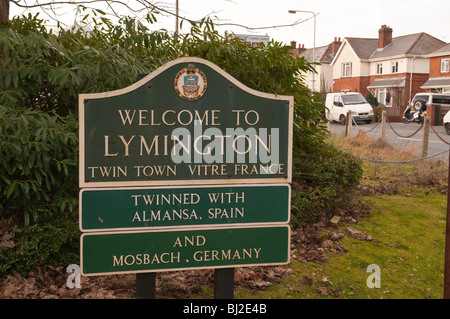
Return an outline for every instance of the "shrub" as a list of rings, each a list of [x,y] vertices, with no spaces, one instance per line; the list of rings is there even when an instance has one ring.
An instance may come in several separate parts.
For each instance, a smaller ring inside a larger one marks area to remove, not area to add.
[[[38,108],[42,111],[56,112],[61,115],[77,112],[78,94],[109,91],[124,87],[133,83],[136,79],[137,74],[152,70],[156,67],[153,63],[149,63],[148,59],[141,59],[133,51],[128,49],[129,43],[125,46],[112,43],[98,31],[88,34],[73,30],[67,30],[61,29],[58,35],[53,34],[44,27],[41,20],[30,16],[19,19],[14,19],[10,28],[0,30],[0,47],[3,47],[3,59],[0,65],[0,87],[2,91],[0,98],[0,105],[15,106],[31,108]],[[159,61],[150,52],[149,58]]]
[[[0,190],[0,219],[14,218],[18,223],[14,228],[15,237],[20,239],[10,248],[0,247],[0,275],[13,268],[24,274],[41,265],[46,265],[65,260],[67,256],[75,254],[79,239],[74,236],[79,233],[76,221],[78,202],[78,151],[77,119],[73,117],[63,118],[57,115],[44,113],[39,110],[17,109],[0,106]]]
[[[339,210],[345,211],[346,207],[350,205],[354,192],[362,177],[362,164],[360,160],[335,148],[335,147],[324,142],[313,147],[311,147],[307,153],[295,148],[294,152],[292,193],[291,208],[291,220],[293,225],[300,227],[310,223],[315,222],[323,218],[328,218]]]
[[[368,103],[372,106],[376,106],[375,107],[379,105],[379,103],[377,99],[372,93],[369,93],[366,95],[366,99]]]
[[[0,64],[0,192],[0,218],[23,216],[24,227],[15,227],[15,233],[22,238],[13,248],[0,248],[0,273],[14,267],[24,273],[38,266],[68,260],[71,252],[75,253],[78,246],[76,214],[78,202],[78,153],[77,110],[78,94],[109,91],[125,87],[135,82],[138,74],[149,73],[163,64],[180,56],[194,56],[209,60],[236,77],[239,81],[256,90],[294,97],[294,180],[299,186],[292,195],[293,218],[298,225],[316,218],[320,212],[325,212],[344,198],[346,188],[357,182],[358,164],[324,143],[325,131],[322,121],[324,105],[319,102],[319,96],[306,89],[301,73],[314,70],[303,58],[293,58],[288,51],[290,47],[274,41],[260,48],[249,48],[237,38],[231,39],[219,35],[208,20],[192,26],[191,32],[175,39],[166,31],[151,31],[147,25],[133,18],[123,18],[117,26],[104,18],[94,24],[89,33],[77,29],[61,30],[54,34],[36,15],[14,19],[8,28],[0,29],[0,46],[2,53]],[[155,23],[152,15],[146,22]]]
[[[382,114],[386,107],[382,104],[378,104],[378,105],[375,109],[375,119],[376,121],[380,121],[382,116]]]
[[[6,274],[9,270],[13,269],[25,277],[30,271],[35,271],[37,267],[50,265],[55,267],[72,263],[76,264],[79,263],[79,244],[80,232],[77,223],[73,221],[76,214],[60,214],[52,218],[43,219],[40,223],[25,227],[15,227],[15,235],[20,237],[20,239],[13,248],[0,247],[0,276]]]
[[[51,115],[38,110],[22,109],[13,109],[8,107],[0,106],[0,190],[0,217],[4,217],[17,212],[23,213],[25,226],[30,224],[30,215],[37,222],[40,216],[49,217],[56,213],[67,211],[72,212],[76,210],[77,204],[77,199],[76,195],[78,158],[77,152],[78,138],[76,131],[77,123],[75,118],[63,118],[55,114]]]

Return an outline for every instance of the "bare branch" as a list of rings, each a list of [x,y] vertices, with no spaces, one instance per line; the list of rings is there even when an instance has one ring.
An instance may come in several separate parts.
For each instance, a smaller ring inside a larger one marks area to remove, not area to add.
[[[146,11],[150,12],[155,11],[187,21],[193,24],[198,23],[213,14],[214,12],[199,20],[193,20],[181,15],[173,10],[167,9],[158,3],[156,4],[150,0],[129,0],[125,1],[119,0],[71,0],[47,1],[35,0],[35,4],[28,4],[26,0],[9,0],[19,7],[29,9],[38,7],[45,8],[49,8],[53,15],[53,18],[48,12],[44,12],[53,19],[61,23],[55,10],[55,5],[62,5],[83,6],[87,8],[95,10],[96,9],[86,6],[90,4],[106,3],[107,7],[113,12],[112,16],[119,18],[118,12],[119,10],[112,8],[114,7],[121,6],[127,9],[131,13],[136,14],[136,15]],[[237,23],[219,23],[220,20],[216,16],[216,20],[212,20],[215,26],[234,26],[243,28],[250,31],[269,29],[274,29],[288,27],[292,27],[305,22],[313,18],[313,17],[303,20],[299,19],[289,24],[285,24],[266,26],[252,27]]]
[[[147,0],[137,0],[133,1],[133,5],[130,5],[130,1],[112,0],[71,0],[49,1],[45,1],[47,2],[36,0],[35,4],[29,4],[24,0],[9,0],[14,4],[19,7],[29,9],[40,7],[41,8],[50,8],[50,11],[56,5],[68,5],[77,6],[81,5],[87,8],[92,9],[96,9],[88,6],[88,5],[92,4],[105,3],[108,7],[113,13],[112,15],[118,18],[120,18],[117,11],[113,9],[113,6],[121,6],[127,9],[131,13],[136,15],[141,13],[145,11],[151,12],[152,11],[157,11],[160,13],[165,14],[176,17],[177,14],[171,11],[166,9],[161,5],[157,5]],[[188,21],[192,23],[197,23],[200,21],[195,21],[182,16],[178,16],[180,19]],[[57,17],[56,13],[54,17]]]
[[[138,12],[141,10],[135,10],[126,3],[116,0],[82,0],[78,1],[74,0],[62,1],[54,1],[39,3],[37,0],[35,4],[23,4],[22,5],[21,0],[10,0],[11,2],[20,7],[25,8],[47,7],[51,7],[54,5],[79,5],[90,4],[94,3],[105,2],[114,4],[115,3],[124,6],[132,12]]]

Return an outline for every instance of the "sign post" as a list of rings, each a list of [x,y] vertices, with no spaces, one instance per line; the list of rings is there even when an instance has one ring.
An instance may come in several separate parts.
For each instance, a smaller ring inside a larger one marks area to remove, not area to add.
[[[81,250],[81,271],[84,276],[122,273],[137,273],[138,293],[151,298],[155,293],[140,284],[150,276],[154,287],[154,272],[190,269],[216,269],[216,298],[230,298],[229,287],[233,288],[234,267],[289,264],[290,229],[288,225],[290,216],[290,188],[292,165],[293,97],[269,94],[250,89],[211,62],[197,58],[180,58],[165,65],[128,87],[110,92],[79,95],[80,166],[79,170]],[[225,290],[218,289],[225,282]]]

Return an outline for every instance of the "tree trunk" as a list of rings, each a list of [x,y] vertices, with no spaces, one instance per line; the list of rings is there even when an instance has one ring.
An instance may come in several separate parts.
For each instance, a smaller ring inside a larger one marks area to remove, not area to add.
[[[9,21],[9,0],[0,0],[0,29],[6,27]],[[0,61],[2,61],[4,56],[4,49],[3,45],[0,45]]]
[[[0,0],[0,27],[2,27],[6,25],[8,23],[9,19],[9,0]]]

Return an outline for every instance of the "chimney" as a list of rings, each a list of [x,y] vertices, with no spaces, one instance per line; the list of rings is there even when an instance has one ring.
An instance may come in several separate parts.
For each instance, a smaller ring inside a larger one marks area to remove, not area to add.
[[[393,32],[392,28],[385,26],[387,25],[382,25],[380,29],[379,29],[378,48],[381,49],[388,45],[392,40],[392,32]]]
[[[334,42],[332,42],[331,47],[331,52],[333,56],[336,54],[339,49],[342,42],[341,43],[341,38],[339,37],[340,38],[335,37],[334,40]]]
[[[296,41],[291,41],[290,44],[291,48],[292,47],[294,48],[289,50],[289,55],[290,53],[293,57],[297,57],[300,53],[302,51],[298,51],[296,47],[297,44]],[[300,48],[300,45],[299,46]]]
[[[297,51],[299,55],[300,54],[305,51],[307,50],[304,46],[304,44],[300,44],[299,43]]]

